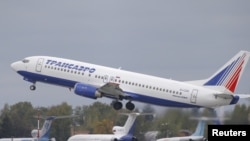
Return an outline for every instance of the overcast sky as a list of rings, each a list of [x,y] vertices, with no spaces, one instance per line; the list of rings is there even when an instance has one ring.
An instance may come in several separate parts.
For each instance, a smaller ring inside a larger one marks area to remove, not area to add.
[[[7,104],[11,105],[23,101],[31,102],[35,106],[51,106],[60,104],[66,102],[73,106],[78,106],[87,105],[96,101],[90,99],[78,96],[71,92],[66,88],[39,83],[37,83],[37,91],[29,91],[30,83],[22,80],[22,77],[16,73],[10,68],[10,64],[27,56],[40,55],[48,55],[84,61],[117,68],[122,66],[122,69],[168,78],[184,81],[189,80],[203,79],[211,75],[239,51],[244,50],[250,51],[250,0],[233,1],[229,0],[212,0],[208,1],[186,0],[159,0],[155,1],[141,0],[136,1],[128,0],[124,1],[120,0],[82,0],[66,1],[60,0],[56,1],[46,0],[41,1],[25,0],[0,0],[0,38],[1,76],[0,83],[1,87],[0,104],[0,108]],[[238,93],[250,93],[250,65],[248,65],[236,91]],[[106,98],[97,100],[103,102],[112,102]]]

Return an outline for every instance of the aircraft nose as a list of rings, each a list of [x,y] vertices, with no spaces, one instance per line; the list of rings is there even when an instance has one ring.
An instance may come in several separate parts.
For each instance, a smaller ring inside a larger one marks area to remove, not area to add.
[[[21,65],[20,61],[15,62],[11,63],[11,67],[14,71],[18,71],[20,69]]]

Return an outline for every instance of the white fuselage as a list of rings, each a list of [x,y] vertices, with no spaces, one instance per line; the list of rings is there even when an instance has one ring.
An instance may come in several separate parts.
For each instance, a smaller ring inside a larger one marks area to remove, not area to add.
[[[67,141],[113,141],[116,137],[117,139],[121,138],[119,136],[115,136],[111,134],[97,134],[93,135],[85,134],[81,134],[79,135],[75,135],[70,137]]]
[[[37,138],[0,138],[0,141],[37,141]]]
[[[190,140],[195,141],[203,141],[204,139],[204,137],[202,136],[187,136],[183,137],[179,137],[165,138],[159,139],[155,141],[192,141]]]
[[[110,82],[117,83],[122,90],[128,95],[132,96],[132,101],[136,101],[148,103],[162,106],[177,107],[209,107],[211,108],[224,105],[229,105],[232,99],[217,98],[213,95],[221,92],[201,86],[195,85],[188,83],[142,74],[123,70],[114,68],[106,67],[98,65],[72,60],[60,58],[44,56],[26,57],[25,59],[30,61],[20,61],[16,62],[11,65],[20,75],[24,76],[24,79],[34,83],[38,81],[66,87],[70,88],[74,88],[74,85],[79,82],[92,85],[98,87],[102,87],[105,83]]]

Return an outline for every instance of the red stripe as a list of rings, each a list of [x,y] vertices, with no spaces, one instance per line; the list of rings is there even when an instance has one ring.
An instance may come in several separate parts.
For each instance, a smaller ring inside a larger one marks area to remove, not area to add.
[[[230,91],[234,92],[239,78],[240,73],[238,73],[230,82],[230,84],[229,82],[227,86],[226,86]]]
[[[226,85],[227,88],[232,92],[234,92],[237,84],[240,73],[242,69],[242,65],[244,62],[243,60],[240,65],[237,69],[233,76],[231,78]]]

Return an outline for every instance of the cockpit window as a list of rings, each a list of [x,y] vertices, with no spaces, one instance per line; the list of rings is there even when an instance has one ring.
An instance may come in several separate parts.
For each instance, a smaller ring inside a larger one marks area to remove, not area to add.
[[[28,63],[30,61],[27,59],[23,59],[22,62],[24,63]]]

